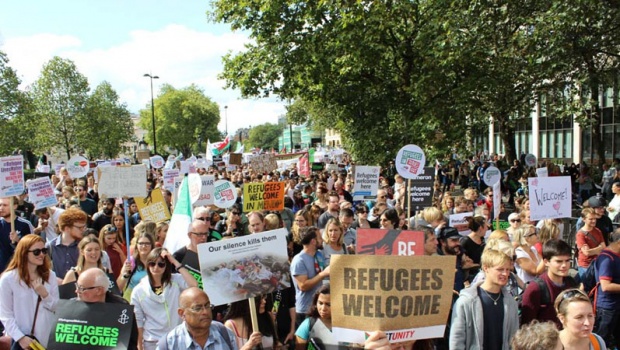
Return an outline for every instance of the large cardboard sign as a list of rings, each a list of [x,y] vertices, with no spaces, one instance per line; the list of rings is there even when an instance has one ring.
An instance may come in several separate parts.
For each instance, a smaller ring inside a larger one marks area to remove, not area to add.
[[[425,155],[421,148],[419,146],[410,144],[405,146],[401,148],[397,154],[395,164],[397,172],[403,177],[407,179],[412,179],[416,176],[422,173],[426,162]]]
[[[58,203],[51,181],[49,177],[42,177],[32,180],[31,180],[26,183],[28,190],[28,197],[31,203],[35,206],[35,210],[39,209],[53,206]]]
[[[214,204],[214,185],[215,179],[214,175],[201,175],[200,177],[202,184],[199,197],[193,204],[195,206],[203,206],[210,205]]]
[[[257,182],[253,183],[245,183],[243,189],[243,212],[249,212],[257,210],[275,210],[273,211],[283,210],[284,206],[284,198],[285,182],[270,182],[264,183]]]
[[[74,156],[66,163],[65,167],[71,177],[71,178],[75,179],[83,177],[87,175],[90,169],[90,165],[89,161],[85,158],[81,156]]]
[[[133,197],[136,203],[142,220],[147,220],[155,222],[159,222],[169,220],[171,216],[169,209],[165,202],[162,192],[160,188],[156,188],[150,192],[149,196],[145,197]]]
[[[126,197],[146,197],[147,193],[146,188],[146,167],[143,165],[135,165],[133,166],[102,167],[98,167],[99,181],[98,191],[100,196],[109,198]]]
[[[0,197],[7,197],[19,195],[24,192],[24,160],[22,156],[10,156],[0,158]]]
[[[530,204],[530,220],[535,221],[546,219],[563,218],[571,217],[572,192],[570,176],[562,176],[560,177],[540,177],[528,178],[528,184]]]
[[[287,229],[278,229],[270,231],[208,243],[198,244],[198,251],[203,288],[209,296],[212,304],[221,305],[250,298],[262,294],[267,294],[279,289],[290,288],[290,268],[286,243]]]
[[[351,255],[333,255],[330,262],[331,302],[333,333],[339,341],[358,343],[364,343],[365,332],[379,330],[385,331],[392,342],[442,337],[452,303],[455,256],[373,256]]]
[[[457,229],[460,235],[467,236],[471,231],[468,226],[469,225],[465,218],[467,217],[471,217],[475,214],[472,212],[463,213],[455,214],[449,216],[449,226]]]
[[[253,157],[250,161],[251,166],[254,171],[258,173],[267,173],[277,169],[277,162],[275,156],[271,154],[261,154]]]
[[[357,229],[356,254],[383,255],[398,255],[403,256],[420,255],[424,255],[424,232],[420,231],[376,229]]]
[[[376,199],[378,189],[380,172],[380,166],[356,166],[355,169],[353,196],[353,200],[357,200]]]
[[[64,350],[85,349],[128,349],[134,315],[133,306],[128,304],[104,303],[87,303],[75,300],[59,300],[56,311],[57,321],[53,324],[48,343],[48,349]]]
[[[435,172],[435,167],[424,167],[423,172],[410,180],[411,185],[410,192],[412,209],[419,210],[432,206],[434,190]]]
[[[164,188],[168,190],[172,193],[174,193],[175,187],[175,178],[179,177],[180,173],[181,172],[177,169],[164,169],[163,172],[164,184]]]
[[[242,165],[242,154],[240,153],[231,153],[229,157],[229,164],[236,165]]]

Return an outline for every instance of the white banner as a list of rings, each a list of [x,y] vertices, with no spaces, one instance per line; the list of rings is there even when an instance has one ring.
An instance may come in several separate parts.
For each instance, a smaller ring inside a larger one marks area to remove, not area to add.
[[[24,192],[24,158],[20,155],[18,156],[12,156],[0,158],[0,197],[7,197],[19,195]]]
[[[353,200],[357,200],[376,199],[378,189],[380,172],[380,166],[355,166],[354,184],[353,195]]]
[[[210,205],[214,204],[214,189],[215,175],[203,175],[199,177],[201,178],[202,184],[200,194],[197,200],[192,204],[195,206],[203,206]]]
[[[129,197],[147,197],[146,184],[146,167],[143,165],[135,165],[133,166],[102,167],[98,167],[99,179],[98,191],[100,196],[104,196],[108,198]]]
[[[172,193],[174,193],[175,189],[175,178],[179,176],[181,172],[177,169],[164,169],[163,172],[164,184],[164,188],[168,190]]]
[[[560,177],[540,177],[528,178],[528,182],[530,209],[530,220],[537,221],[545,219],[564,218],[571,217],[572,196],[571,181],[570,176],[562,176]]]

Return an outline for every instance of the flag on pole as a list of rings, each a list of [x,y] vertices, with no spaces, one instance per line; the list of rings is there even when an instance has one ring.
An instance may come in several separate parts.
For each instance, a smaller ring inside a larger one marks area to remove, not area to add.
[[[192,219],[192,209],[189,191],[188,180],[186,176],[183,180],[179,190],[178,196],[171,219],[169,229],[164,243],[164,247],[173,253],[190,243],[188,234]]]
[[[223,141],[217,142],[211,145],[211,150],[213,155],[216,156],[223,154],[224,152],[230,148],[230,136],[226,136],[226,137]]]
[[[209,139],[207,140],[206,153],[206,159],[212,163],[213,161],[212,146]]]

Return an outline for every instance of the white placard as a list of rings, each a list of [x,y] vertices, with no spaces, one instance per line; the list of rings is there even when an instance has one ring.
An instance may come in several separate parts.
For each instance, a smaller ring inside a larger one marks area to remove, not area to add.
[[[494,218],[491,219],[496,219],[499,217],[501,209],[501,203],[502,197],[501,188],[501,184],[502,183],[498,182],[493,186],[493,194]]]
[[[410,144],[401,148],[397,154],[395,164],[398,174],[407,179],[413,179],[424,172],[424,167],[426,162],[424,153],[419,146]]]
[[[58,203],[51,181],[49,177],[41,177],[27,182],[28,194],[29,201],[35,206],[35,210],[39,209],[53,206]]]
[[[197,206],[201,206],[210,205],[214,204],[214,189],[215,175],[201,175],[200,177],[202,182],[201,192],[199,197],[197,201],[192,205]]]
[[[200,176],[197,174],[189,174],[188,177],[188,186],[190,198],[191,203],[193,204],[199,199],[201,192],[202,182]]]
[[[535,167],[537,164],[537,157],[532,154],[527,154],[525,157],[525,165],[528,167]]]
[[[378,189],[380,172],[380,166],[356,166],[355,167],[354,183],[353,196],[353,200],[376,199]]]
[[[98,187],[99,195],[110,198],[127,197],[147,197],[146,184],[146,167],[143,165],[135,165],[133,166],[101,167],[97,167],[99,174],[99,183]]]
[[[566,218],[571,217],[572,193],[570,176],[562,176],[558,177],[540,177],[528,178],[528,184],[530,208],[530,220],[537,221],[545,219]]]
[[[467,236],[471,231],[468,226],[469,225],[465,217],[473,217],[473,212],[468,212],[466,213],[462,213],[454,214],[449,216],[449,226],[457,229],[460,235]]]
[[[158,155],[154,155],[156,156],[150,157],[150,161],[151,167],[155,169],[159,169],[163,167],[165,164],[164,158]]]
[[[500,181],[501,177],[501,173],[499,169],[494,166],[489,166],[484,172],[483,176],[483,180],[486,185],[489,186],[493,186]]]
[[[175,178],[179,176],[180,173],[178,169],[164,169],[163,172],[164,184],[164,188],[168,190],[173,193],[174,193],[175,189]]]
[[[538,168],[536,169],[536,173],[538,177],[548,177],[548,171],[547,167],[541,167],[543,168]]]
[[[12,156],[0,158],[0,197],[7,197],[19,195],[24,192],[24,158],[20,155],[18,156]]]
[[[83,177],[87,175],[89,171],[89,161],[85,158],[81,156],[73,156],[68,162],[65,166],[71,178],[75,179]]]

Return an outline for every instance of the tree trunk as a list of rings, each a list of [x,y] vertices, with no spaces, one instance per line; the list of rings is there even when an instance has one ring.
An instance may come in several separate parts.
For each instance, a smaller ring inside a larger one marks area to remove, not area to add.
[[[508,122],[510,117],[504,116],[498,117],[494,116],[494,120],[500,125],[500,137],[502,141],[505,148],[505,159],[508,164],[512,164],[512,163],[517,157],[515,143],[515,133],[514,126]]]
[[[598,79],[593,79],[590,87],[591,93],[591,101],[592,103],[591,116],[592,144],[599,162],[599,166],[605,163],[605,146],[603,142],[603,136],[601,127],[602,115],[600,106],[599,101],[600,88],[598,83]],[[592,163],[594,163],[594,159],[592,159]]]

